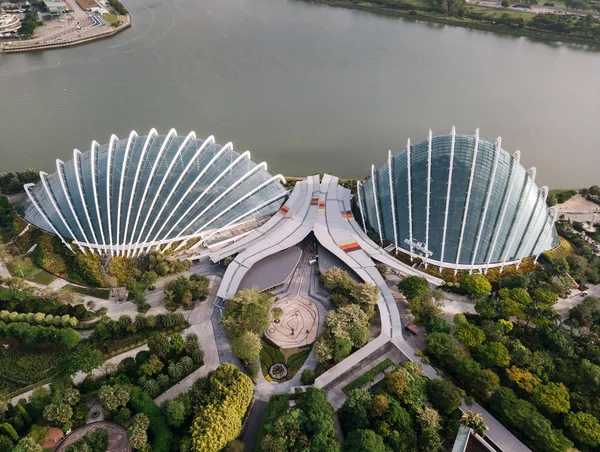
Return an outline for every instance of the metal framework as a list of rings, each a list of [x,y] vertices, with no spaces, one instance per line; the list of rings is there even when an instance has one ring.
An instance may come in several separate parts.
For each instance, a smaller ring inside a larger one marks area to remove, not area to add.
[[[51,176],[41,171],[39,183],[25,185],[27,197],[16,206],[17,212],[28,222],[59,237],[70,250],[70,241],[82,250],[115,255],[133,256],[179,242],[178,250],[192,237],[211,236],[222,230],[235,227],[237,223],[259,216],[270,215],[277,212],[288,192],[279,182],[285,182],[284,176],[268,174],[266,162],[257,164],[251,161],[249,152],[237,153],[230,142],[222,147],[216,145],[213,135],[204,140],[198,140],[194,132],[180,138],[173,128],[164,136],[153,129],[145,136],[140,137],[133,130],[125,143],[113,134],[104,148],[94,141],[86,155],[74,149],[73,160],[66,162],[56,160],[56,176]]]
[[[435,265],[460,270],[481,270],[515,264],[540,248],[549,249],[556,245],[557,237],[547,225],[551,220],[543,202],[534,198],[542,198],[547,189],[538,189],[535,183],[535,169],[525,171],[520,165],[520,152],[516,151],[512,156],[502,149],[500,137],[494,144],[480,139],[478,128],[473,136],[457,136],[454,126],[449,134],[435,137],[430,129],[427,139],[413,145],[408,141],[406,150],[395,156],[388,152],[387,162],[377,171],[372,165],[370,182],[357,183],[358,195],[354,201],[363,216],[363,229],[379,232],[380,237],[394,242],[396,250],[422,258],[425,265]],[[381,195],[377,190],[385,188],[382,172],[387,172],[391,202],[390,209],[380,209]],[[413,191],[413,169],[418,167],[420,190]],[[408,218],[408,230],[398,224],[400,218]],[[396,203],[396,194],[400,200],[405,195],[409,206]],[[394,165],[395,159],[406,158],[406,164]],[[393,224],[393,235],[387,226],[384,232],[382,225]],[[440,165],[448,165],[443,167],[445,176],[440,178]],[[443,227],[432,229],[432,224],[443,223]],[[437,177],[432,179],[433,167]],[[458,205],[462,210],[454,212]]]

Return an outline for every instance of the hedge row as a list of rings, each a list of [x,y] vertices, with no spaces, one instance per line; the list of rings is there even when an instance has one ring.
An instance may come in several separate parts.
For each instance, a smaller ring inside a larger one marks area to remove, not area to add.
[[[76,346],[80,341],[80,336],[74,329],[68,328],[58,329],[52,326],[48,327],[38,326],[32,326],[27,323],[21,322],[11,323],[7,325],[2,321],[0,321],[0,337],[17,340],[21,340],[30,345],[41,343],[52,343],[61,348],[65,348],[70,349]]]
[[[13,311],[2,310],[0,313],[0,320],[1,320],[7,323],[20,322],[24,322],[33,325],[51,326],[60,327],[76,327],[78,323],[78,319],[67,314],[62,316],[42,313],[44,312],[30,313],[21,313]]]

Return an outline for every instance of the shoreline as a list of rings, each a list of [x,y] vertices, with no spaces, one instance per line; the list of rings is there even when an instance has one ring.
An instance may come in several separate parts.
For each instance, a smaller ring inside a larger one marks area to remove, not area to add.
[[[324,0],[305,0],[309,3],[329,5],[329,6],[368,12],[381,15],[390,16],[401,17],[415,21],[420,21],[480,30],[516,36],[521,36],[536,39],[542,41],[563,42],[569,44],[583,45],[592,46],[600,48],[600,40],[575,36],[571,36],[555,33],[531,30],[510,28],[499,25],[493,25],[482,22],[471,22],[462,20],[452,17],[445,17],[421,14],[418,10],[407,11],[387,8],[375,5],[368,6],[351,3],[346,1]],[[416,14],[410,14],[411,11],[418,13]]]
[[[131,27],[131,16],[127,14],[127,23],[123,24],[118,27],[106,32],[96,35],[72,40],[72,41],[61,42],[46,44],[33,44],[29,46],[16,47],[12,48],[0,48],[0,54],[31,52],[49,50],[76,46],[99,40],[110,38]]]

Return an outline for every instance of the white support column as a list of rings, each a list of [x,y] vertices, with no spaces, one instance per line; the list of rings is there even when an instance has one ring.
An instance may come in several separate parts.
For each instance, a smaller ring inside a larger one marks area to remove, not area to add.
[[[508,242],[508,246],[505,248],[501,258],[502,261],[501,270],[502,271],[507,260],[510,259],[510,253],[516,234],[522,223],[523,218],[525,215],[521,213],[522,208],[527,203],[535,184],[536,169],[532,166],[526,173],[529,177],[530,181],[530,185],[524,198],[522,195],[520,201],[517,207],[509,233],[510,240]],[[514,222],[516,218],[516,229]]]
[[[99,253],[100,249],[100,246],[96,236],[89,212],[86,200],[83,193],[83,183],[80,171],[81,159],[81,152],[75,149],[73,159],[78,188],[78,190],[88,224],[92,233],[92,236],[96,246],[95,248]]]
[[[450,161],[448,173],[448,178],[446,199],[444,219],[443,230],[442,243],[440,261],[444,263],[445,246],[449,208],[450,199],[451,193],[452,180],[453,170],[453,163],[455,147],[456,135],[455,126],[452,127],[451,134],[451,144]]]
[[[47,223],[56,235],[71,252],[75,254],[71,248],[71,246],[67,243],[59,232],[58,232],[53,224],[45,214],[43,210],[37,202],[34,196],[30,193],[30,188],[36,184],[30,183],[24,185],[24,189],[27,195],[38,212]]]
[[[397,225],[396,214],[396,209],[395,204],[393,184],[392,167],[392,154],[390,149],[388,152],[388,169],[389,183],[390,195],[392,214],[394,233],[394,239],[395,251],[399,250],[398,249]]]
[[[113,151],[116,144],[118,140],[117,136],[113,134],[110,138],[108,146],[107,155],[107,166],[106,171],[107,175],[106,186],[106,196],[108,219],[108,227],[109,243],[111,257],[115,255],[115,251],[113,247],[112,231],[111,206],[111,198],[110,194],[111,180],[111,160]]]
[[[480,244],[482,231],[487,217],[490,199],[496,176],[500,153],[501,151],[501,137],[498,137],[495,143],[495,154],[493,166],[491,172],[491,176],[489,184],[487,188],[482,216],[480,220],[476,237],[476,241],[471,260],[471,264],[470,273],[472,273],[474,266],[474,264]]]
[[[63,160],[57,159],[56,162],[56,168],[59,178],[63,193],[66,199],[72,214],[75,220],[80,232],[86,243],[86,247],[91,251],[93,249],[78,218],[78,216],[74,208],[69,190],[67,188],[62,168],[64,164]],[[73,165],[76,165],[76,162],[73,162]]]
[[[544,240],[543,238],[542,243],[543,245],[546,241],[548,237],[552,232],[552,228],[557,219],[558,215],[558,209],[555,207],[557,206],[553,206],[547,209],[548,215],[552,215],[552,221],[549,228],[547,233],[543,234],[544,236]],[[536,255],[536,257],[533,263],[537,263],[539,256],[541,252]],[[539,238],[538,240],[534,246],[534,252],[536,247],[537,248],[539,242]]]
[[[502,227],[508,204],[508,201],[511,197],[514,184],[514,177],[516,172],[518,171],[520,158],[520,152],[516,151],[513,155],[511,170],[508,180],[508,184],[509,184],[507,192],[506,192],[503,200],[500,218],[495,230],[491,248],[487,258],[486,265],[486,272],[489,267],[497,242],[498,237]]]
[[[366,234],[365,215],[365,211],[363,207],[362,198],[361,192],[362,184],[358,179],[357,181],[357,194],[359,202],[359,208],[361,213],[361,217],[363,226],[363,230]]]
[[[43,188],[45,192],[47,197],[50,201],[52,206],[58,215],[61,221],[69,233],[74,242],[76,243],[82,252],[84,251],[80,244],[78,243],[79,241],[69,226],[60,209],[55,199],[52,191],[48,184],[47,179],[48,173],[41,171],[39,173]]]
[[[410,137],[407,142],[407,146],[406,150],[407,154],[407,184],[408,204],[409,226],[409,242],[411,262],[414,256],[413,253],[413,230],[412,226],[413,222],[412,217],[412,191],[411,186],[412,182],[411,177],[411,148]]]
[[[165,185],[167,180],[171,174],[174,166],[178,163],[182,153],[187,147],[191,141],[196,139],[195,132],[191,131],[186,137],[179,147],[169,166],[165,172],[158,189],[153,199],[145,219],[142,225],[138,239],[139,242],[145,230],[149,217],[154,216],[153,211],[155,205]],[[145,252],[145,241],[141,241],[141,252]],[[151,231],[148,231],[148,236]]]
[[[150,143],[158,134],[156,130],[153,127],[148,134],[146,138],[136,170],[130,196],[124,231],[122,249],[126,256],[129,248],[131,236],[129,240],[127,238],[128,228],[133,201],[135,197],[136,188],[139,177],[139,173],[144,163],[144,158]]]
[[[430,199],[431,171],[432,149],[432,132],[430,128],[428,138],[428,152],[427,175],[427,182],[426,205],[426,226],[425,249],[425,257],[424,261],[426,269],[428,265],[429,239],[430,212]]]
[[[136,233],[136,229],[139,222],[148,191],[151,185],[154,181],[154,176],[156,169],[163,154],[172,139],[177,133],[175,129],[170,129],[163,142],[153,162],[150,174],[146,178],[146,184],[136,213],[129,244],[128,245],[128,251],[135,254],[135,252],[139,246],[139,235],[141,235],[141,230],[136,240]]]
[[[375,175],[375,168],[373,164],[371,167],[371,178],[373,189],[373,195],[375,208],[376,212],[378,229],[380,240],[380,244],[383,245],[383,240],[384,238],[382,233],[381,224],[380,214],[378,204],[377,192],[376,188]]]
[[[191,237],[196,236],[203,230],[223,215],[250,197],[270,184],[278,180],[282,183],[285,183],[285,178],[280,174],[272,177],[264,182],[253,190],[246,194],[213,217],[210,221],[206,223],[192,234],[191,233]],[[184,241],[174,250],[177,251],[184,245],[185,241]],[[173,240],[173,241],[177,241],[177,237]]]
[[[250,152],[246,151],[238,157],[219,174],[205,189],[195,200],[179,218],[171,228],[165,235],[165,239],[169,238],[169,237],[174,230],[180,223],[198,204],[211,189],[230,171],[241,161],[244,159],[250,159]],[[183,197],[187,196],[192,187],[191,186]],[[176,236],[180,236],[181,234],[186,228],[183,228],[181,232]],[[174,210],[174,213],[177,209],[178,205]],[[214,160],[218,156],[215,156]]]
[[[96,154],[99,144],[95,141],[93,141],[90,148],[90,166],[92,182],[94,200],[96,211],[98,221],[102,239],[103,249],[106,253],[106,242],[102,223],[102,219],[99,208],[97,188],[96,185],[96,172],[97,168],[96,161]]]
[[[149,231],[148,238],[162,214],[165,208],[176,191],[188,171],[196,160],[207,147],[215,143],[214,136],[209,136],[198,149],[195,154],[186,167],[171,190],[167,198],[163,204],[152,225]],[[167,218],[154,236],[150,243],[156,242],[160,234],[177,210],[186,197],[196,184],[200,180],[216,159],[224,152],[225,146],[219,150],[219,151],[203,169],[193,182],[189,185],[187,190],[182,196]],[[146,237],[146,243],[148,240]]]
[[[225,190],[198,214],[183,228],[181,230],[173,240],[177,240],[181,235],[215,205],[231,192],[238,186],[240,185],[250,177],[261,169],[267,172],[267,166],[266,162],[262,162],[246,173],[234,183]],[[230,165],[232,169],[238,162],[239,158]],[[216,184],[218,180],[222,176],[220,176],[210,185]],[[181,217],[183,218],[187,215],[188,211]],[[209,191],[210,187],[205,190],[205,193]],[[167,235],[168,235],[172,232],[170,231]],[[225,174],[228,170],[224,172]],[[203,193],[201,197],[205,194]]]
[[[121,241],[120,234],[120,225],[122,202],[123,189],[123,185],[125,178],[126,172],[128,165],[129,152],[134,142],[138,135],[135,131],[132,131],[129,136],[126,146],[121,172],[119,186],[118,210],[117,217],[117,224],[116,243],[116,247],[117,255],[121,255],[124,250],[119,247]]]
[[[473,158],[470,172],[466,198],[465,203],[463,210],[463,215],[461,225],[461,229],[459,237],[459,241],[455,264],[457,270],[458,268],[462,248],[465,229],[466,224],[471,193],[475,170],[477,162],[478,151],[479,141],[479,129],[476,129],[475,134],[475,140],[473,154]]]
[[[533,210],[535,217],[531,220],[530,225],[532,227],[534,233],[536,225],[539,221],[541,215],[545,210],[544,205],[546,201],[548,191],[548,187],[544,186],[539,189],[538,194],[538,199],[535,205]],[[517,251],[517,256],[526,253],[524,257],[528,257],[529,253],[527,253],[532,241],[534,234],[530,233],[527,240]],[[543,205],[540,209],[539,204]],[[529,228],[527,228],[524,234],[526,233]],[[537,211],[537,214],[534,213]]]
[[[250,210],[250,211],[244,213],[228,223],[222,227],[213,231],[209,234],[203,237],[205,241],[211,237],[239,222],[244,218],[265,207],[283,197],[289,193],[287,192],[282,192]]]

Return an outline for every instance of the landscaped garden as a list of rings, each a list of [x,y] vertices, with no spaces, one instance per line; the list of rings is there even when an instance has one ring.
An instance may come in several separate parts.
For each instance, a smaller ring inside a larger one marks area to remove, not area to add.
[[[282,349],[264,337],[261,343],[262,347],[260,353],[260,359],[263,376],[269,381],[283,382],[292,379],[301,368],[308,357],[312,348],[312,344],[301,348],[286,349]]]

